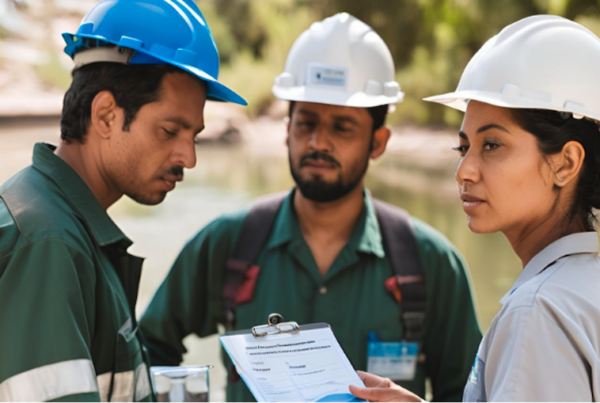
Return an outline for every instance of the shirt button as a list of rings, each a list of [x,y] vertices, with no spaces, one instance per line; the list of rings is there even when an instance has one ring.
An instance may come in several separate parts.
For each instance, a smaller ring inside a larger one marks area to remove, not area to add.
[[[325,295],[326,294],[328,290],[327,291],[327,287],[323,286],[319,288],[319,292],[321,295]]]

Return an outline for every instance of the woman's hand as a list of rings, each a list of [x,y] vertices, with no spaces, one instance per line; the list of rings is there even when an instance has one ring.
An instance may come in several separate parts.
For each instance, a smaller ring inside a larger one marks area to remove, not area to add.
[[[356,371],[367,388],[361,388],[351,385],[349,387],[351,393],[356,397],[370,401],[379,402],[419,402],[424,401],[416,395],[394,383],[389,379],[361,371]]]

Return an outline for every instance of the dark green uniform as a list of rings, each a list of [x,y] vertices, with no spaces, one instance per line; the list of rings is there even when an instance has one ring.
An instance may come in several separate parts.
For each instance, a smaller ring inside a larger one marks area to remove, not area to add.
[[[0,188],[0,401],[33,401],[56,400],[92,401],[107,400],[111,389],[113,401],[146,400],[152,397],[147,366],[142,357],[141,345],[136,336],[137,326],[133,310],[137,296],[142,260],[127,254],[126,250],[131,244],[102,208],[88,187],[72,168],[54,154],[52,145],[38,144],[34,148],[33,165],[18,173]]]
[[[321,276],[310,250],[302,235],[290,197],[286,198],[279,212],[269,239],[257,262],[260,272],[252,300],[237,307],[237,328],[242,330],[265,322],[269,313],[278,312],[286,319],[302,323],[328,322],[356,369],[366,370],[368,333],[373,331],[380,341],[402,341],[403,333],[398,302],[385,290],[384,282],[394,274],[384,250],[378,223],[371,199],[365,191],[365,206],[353,234],[325,276]],[[221,291],[225,262],[231,256],[247,211],[216,219],[196,235],[182,251],[167,278],[158,291],[141,321],[153,365],[179,365],[185,350],[181,340],[192,332],[202,337],[216,333],[221,313]],[[431,379],[434,401],[460,400],[481,336],[475,315],[467,277],[462,259],[449,242],[439,233],[419,220],[412,218],[425,279],[428,301],[423,348],[427,360],[418,366],[414,380],[402,384],[424,397],[426,376]],[[252,401],[252,396],[241,380],[227,386],[228,400]],[[227,360],[228,370],[232,364]]]

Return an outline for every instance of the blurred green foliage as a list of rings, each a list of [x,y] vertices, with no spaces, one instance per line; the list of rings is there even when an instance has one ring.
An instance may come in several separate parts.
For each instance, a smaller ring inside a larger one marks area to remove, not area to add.
[[[397,70],[396,77],[406,95],[405,100],[389,118],[390,123],[448,124],[457,125],[462,117],[458,112],[420,101],[423,97],[450,91],[454,89],[467,62],[483,43],[505,26],[528,15],[549,13],[563,16],[576,21],[600,35],[600,0],[371,0],[367,1],[349,0],[196,0],[211,28],[220,51],[222,64],[221,79],[238,91],[250,102],[249,113],[260,114],[272,100],[271,87],[274,79],[283,69],[287,53],[296,37],[314,22],[339,12],[348,12],[373,27],[385,41],[392,52]]]
[[[252,114],[259,114],[272,102],[271,89],[274,78],[284,66],[289,48],[299,34],[303,32],[318,16],[310,7],[291,0],[200,0],[198,3],[210,27],[218,47],[222,64],[220,79],[241,93],[249,103],[248,111]]]

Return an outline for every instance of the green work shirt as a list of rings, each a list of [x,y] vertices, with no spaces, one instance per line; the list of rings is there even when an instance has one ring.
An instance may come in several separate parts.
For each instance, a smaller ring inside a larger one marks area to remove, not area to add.
[[[247,329],[265,322],[270,313],[279,312],[285,319],[303,323],[328,322],[356,370],[366,370],[368,336],[371,331],[383,342],[397,342],[403,339],[399,304],[386,290],[384,282],[394,274],[385,252],[375,211],[369,195],[365,192],[364,207],[353,234],[324,277],[320,273],[310,250],[301,232],[290,195],[284,200],[266,245],[256,261],[260,269],[252,301],[237,306],[236,315],[236,329]],[[422,397],[425,392],[425,379],[430,377],[435,401],[460,401],[481,336],[475,314],[464,261],[445,237],[421,221],[411,218],[418,246],[418,253],[424,273],[428,301],[422,350],[426,357],[425,362],[418,365],[414,381],[401,383]],[[221,295],[225,262],[232,254],[247,212],[243,211],[236,214],[220,217],[205,227],[186,245],[140,321],[151,357],[152,365],[179,365],[185,350],[182,339],[192,332],[202,337],[216,333],[221,314]],[[227,385],[227,400],[252,401],[253,397],[241,380]],[[225,358],[225,364],[229,370],[232,364]]]
[[[119,401],[152,399],[148,370],[136,332],[137,327],[134,310],[141,270],[142,259],[128,255],[126,251],[131,243],[108,216],[85,183],[72,168],[53,152],[54,146],[38,143],[34,147],[33,164],[18,173],[0,188],[0,401],[38,401],[53,400],[76,401],[105,401],[110,397]]]

